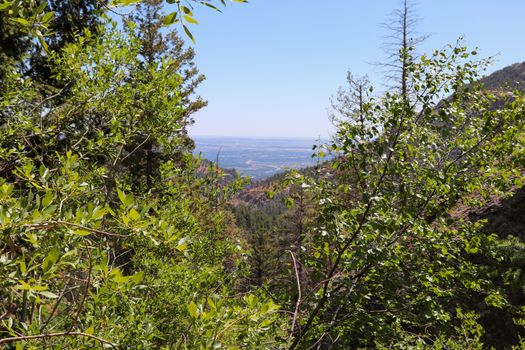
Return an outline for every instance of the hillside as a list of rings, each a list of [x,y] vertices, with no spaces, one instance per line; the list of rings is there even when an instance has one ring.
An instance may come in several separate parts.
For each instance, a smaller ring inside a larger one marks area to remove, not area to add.
[[[486,89],[493,90],[510,90],[514,89],[525,90],[525,61],[520,63],[516,63],[499,70],[493,73],[488,76],[481,79],[481,81]]]
[[[265,179],[255,180],[251,180],[244,190],[237,194],[233,202],[236,205],[247,205],[261,207],[267,205],[276,206],[275,200],[267,198],[267,191],[273,188],[285,178],[289,171],[285,171],[271,176]],[[525,62],[513,64],[496,71],[489,75],[479,80],[487,90],[506,91],[514,89],[525,90]],[[317,167],[313,166],[309,166],[298,170],[299,173],[307,175],[313,175]],[[326,162],[323,166],[327,166],[330,162]]]

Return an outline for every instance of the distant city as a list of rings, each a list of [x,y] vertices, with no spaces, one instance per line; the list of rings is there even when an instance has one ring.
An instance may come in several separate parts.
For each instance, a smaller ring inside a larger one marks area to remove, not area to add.
[[[249,176],[254,179],[263,179],[271,176],[277,173],[292,169],[302,168],[308,166],[315,165],[318,161],[317,157],[313,156],[315,152],[312,147],[320,142],[312,139],[280,138],[250,138],[228,137],[194,137],[196,144],[196,148],[194,153],[214,162],[218,161],[219,166],[223,168],[235,168],[242,176]]]

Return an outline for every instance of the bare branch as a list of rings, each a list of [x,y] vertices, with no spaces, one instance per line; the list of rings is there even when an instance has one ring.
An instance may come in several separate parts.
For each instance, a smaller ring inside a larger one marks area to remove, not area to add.
[[[73,227],[90,232],[101,235],[106,236],[123,237],[127,237],[129,235],[124,235],[95,229],[78,224],[59,220],[60,221],[49,221],[44,223],[23,225],[31,230],[45,230],[52,229],[57,226],[68,226]]]
[[[10,337],[8,338],[0,339],[0,345],[5,344],[16,342],[33,340],[36,339],[42,339],[56,337],[73,336],[77,336],[90,338],[96,340],[102,344],[108,345],[112,347],[116,347],[117,345],[109,341],[104,339],[87,333],[81,332],[60,332],[58,333],[51,333],[35,335],[25,336]]]
[[[293,261],[293,263],[296,279],[298,295],[294,313],[293,314],[292,325],[290,335],[288,342],[288,346],[290,346],[294,333],[298,314],[300,306],[302,300],[302,296],[300,278],[298,269],[297,262],[294,255],[292,251],[289,251]]]

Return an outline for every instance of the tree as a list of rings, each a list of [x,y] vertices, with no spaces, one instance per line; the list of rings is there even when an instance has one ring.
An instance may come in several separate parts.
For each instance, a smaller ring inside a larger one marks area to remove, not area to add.
[[[129,110],[136,110],[134,133],[128,133],[122,151],[126,155],[122,163],[111,163],[115,177],[120,172],[119,179],[132,176],[135,186],[143,184],[150,188],[155,177],[158,177],[158,168],[160,157],[169,158],[174,161],[182,162],[182,154],[193,148],[193,143],[187,135],[187,126],[192,123],[191,114],[207,104],[202,98],[193,96],[198,85],[204,78],[198,71],[193,63],[194,53],[192,49],[185,49],[183,41],[174,33],[168,33],[166,40],[159,31],[162,19],[159,1],[150,1],[139,7],[145,11],[149,11],[149,17],[144,11],[144,16],[136,15],[134,19],[139,23],[140,29],[134,25],[128,26],[126,30],[136,30],[141,46],[140,54],[145,60],[135,62],[135,73],[128,88],[132,89],[133,84],[148,84],[157,79],[156,75],[169,60],[170,69],[164,69],[165,79],[171,83],[164,84],[164,88],[172,89],[171,94],[179,94],[180,100],[173,99],[176,103],[171,104],[170,110],[163,110],[156,101],[150,101],[151,91],[146,95],[136,92],[134,106]],[[77,37],[85,34],[86,40],[95,40],[99,29],[92,31],[89,27],[97,27],[101,22],[100,12],[105,6],[103,2],[92,3],[86,2],[72,2],[51,3],[52,9],[56,9],[54,23],[60,21],[60,32],[48,38],[48,51],[45,55],[42,50],[36,50],[32,57],[29,74],[42,90],[44,97],[39,106],[40,110],[65,108],[72,100],[62,104],[60,99],[66,99],[71,92],[72,81],[56,73],[57,69],[50,64],[61,64],[60,60],[48,60],[46,56],[57,55],[69,40],[73,40],[73,33],[67,31],[75,29]],[[38,135],[30,140],[37,156],[43,159],[54,156],[54,151],[76,145],[81,134],[86,139],[95,138],[97,130],[106,132],[110,130],[109,122],[111,118],[105,110],[86,117],[83,110],[77,110],[70,113],[67,120],[62,120],[60,125],[68,125],[61,130],[61,138],[52,145],[42,141]],[[172,113],[165,119],[172,118],[172,122],[166,120],[164,138],[174,137],[178,144],[177,148],[167,149],[159,139],[160,133],[155,138],[150,131],[151,120],[158,120],[159,113]],[[144,51],[150,39],[158,40],[163,44],[154,50]],[[111,79],[103,82],[99,79],[96,84],[111,84]],[[142,131],[138,131],[137,124],[142,124]],[[67,22],[78,19],[78,23],[74,24]],[[115,94],[124,94],[121,89]],[[45,144],[47,149],[40,149]],[[100,153],[97,158],[103,158]]]
[[[473,85],[487,61],[467,60],[475,54],[459,44],[415,60],[407,49],[407,57],[400,56],[401,64],[406,63],[406,91],[390,92],[381,98],[371,98],[363,105],[362,114],[357,111],[347,120],[339,124],[336,139],[330,147],[338,154],[330,174],[311,179],[303,178],[298,181],[306,183],[321,206],[318,221],[318,232],[325,232],[315,237],[315,252],[302,263],[324,272],[313,283],[317,285],[297,312],[301,327],[296,328],[290,350],[304,345],[337,343],[338,347],[368,347],[378,343],[387,344],[407,331],[418,334],[432,330],[436,335],[455,331],[449,327],[458,316],[453,307],[461,307],[457,300],[468,300],[470,295],[482,292],[488,305],[501,305],[501,294],[492,287],[487,275],[481,279],[476,266],[467,256],[492,248],[491,237],[479,231],[475,223],[466,221],[453,225],[449,213],[459,200],[474,192],[481,196],[509,189],[516,174],[512,170],[517,159],[512,149],[523,140],[517,135],[523,126],[521,118],[525,105],[522,95],[496,96]],[[493,182],[494,178],[508,173],[507,181]]]
[[[193,123],[191,115],[208,104],[200,96],[194,97],[195,91],[199,84],[205,79],[204,75],[200,74],[193,61],[196,52],[191,48],[186,48],[183,41],[175,31],[170,31],[165,35],[159,30],[163,27],[162,0],[146,0],[137,6],[136,11],[127,19],[136,25],[136,34],[140,41],[141,48],[140,53],[144,61],[142,70],[147,71],[153,69],[165,60],[170,60],[170,79],[181,80],[176,92],[180,99],[179,104],[182,108],[183,115],[179,123],[177,133],[181,142],[179,155],[172,153],[170,158],[178,157],[187,150],[193,149],[194,144],[187,134],[187,127]],[[153,170],[160,157],[163,157],[161,149],[155,139],[143,135],[137,138],[135,144],[129,145],[130,149],[134,149],[136,145],[142,145],[128,161],[125,165],[134,169],[134,177],[138,179],[145,175],[147,186],[151,187],[153,178],[156,175]],[[157,111],[154,107],[153,109],[143,109],[144,119],[153,118]]]
[[[278,306],[270,300],[260,297],[256,291],[233,297],[237,282],[243,275],[242,256],[234,238],[226,235],[227,213],[213,196],[228,195],[226,188],[219,194],[209,176],[198,175],[191,153],[185,152],[186,166],[182,167],[167,156],[157,163],[158,185],[154,191],[133,185],[133,177],[123,164],[136,150],[126,148],[141,135],[150,135],[166,155],[178,151],[183,138],[177,133],[185,115],[178,92],[182,81],[175,78],[169,58],[144,70],[140,53],[142,46],[133,29],[120,31],[110,24],[101,36],[90,36],[89,32],[50,57],[56,78],[69,88],[67,96],[44,96],[33,79],[21,79],[23,72],[11,72],[6,77],[6,90],[0,97],[0,106],[7,119],[0,131],[0,257],[0,346],[16,343],[33,348],[88,348],[98,346],[141,349],[172,347],[204,348],[231,347],[262,348],[281,332],[277,315]],[[154,110],[158,113],[144,118],[143,110]],[[50,99],[58,99],[48,105],[42,104]]]
[[[26,32],[32,37],[36,37],[44,48],[46,48],[45,36],[49,31],[49,24],[55,13],[46,10],[47,3],[43,3],[33,0],[16,0],[3,3],[0,7],[0,11],[7,13],[6,20],[21,24],[22,28]],[[192,12],[193,6],[197,4],[206,6],[216,11],[221,12],[218,5],[226,6],[226,0],[208,0],[204,1],[196,0],[187,0],[182,3],[178,0],[176,10],[163,18],[163,25],[169,25],[180,22],[186,34],[194,41],[193,36],[187,26],[187,23],[197,24]],[[126,6],[142,2],[142,0],[117,0],[108,5],[107,0],[91,2],[90,0],[86,5],[83,1],[73,0],[67,4],[74,4],[73,13],[70,7],[61,5],[62,2],[51,1],[51,5],[69,15],[83,15],[80,19],[82,23],[86,18],[86,9],[94,8],[103,8],[119,15],[119,13],[114,11],[111,7]],[[76,25],[75,21],[71,21],[71,17],[67,16],[64,19],[64,27],[74,28]],[[231,1],[245,4],[248,0],[231,0]],[[171,4],[171,1],[166,1],[167,4]]]
[[[176,65],[174,68],[181,76],[183,81],[181,95],[181,101],[184,106],[188,116],[206,106],[208,103],[198,96],[193,100],[196,88],[205,80],[205,76],[200,74],[193,61],[195,56],[193,48],[186,48],[184,42],[180,37],[175,30],[169,30],[165,36],[160,29],[163,25],[162,0],[145,0],[137,6],[136,12],[131,14],[131,20],[135,22],[138,26],[138,35],[142,44],[142,48],[141,53],[147,63],[152,64],[161,60],[166,57],[171,57]]]
[[[101,24],[102,15],[107,5],[107,0],[99,1],[94,0],[84,1],[77,0],[59,1],[51,0],[46,2],[30,1],[17,1],[7,2],[0,8],[0,32],[2,43],[0,51],[0,55],[10,58],[15,63],[25,65],[26,73],[42,83],[51,84],[53,81],[51,75],[52,68],[48,66],[45,56],[49,54],[45,51],[58,51],[68,43],[74,42],[76,36],[83,33],[86,28],[95,34],[97,26]],[[36,45],[30,40],[36,36],[40,40],[40,45]]]
[[[412,88],[408,86],[409,83],[408,70],[411,63],[409,60],[415,57],[414,53],[418,45],[425,40],[427,36],[421,35],[416,31],[416,27],[419,21],[414,4],[409,0],[402,0],[400,8],[396,9],[392,14],[391,19],[382,25],[389,33],[386,37],[386,41],[384,44],[384,50],[387,56],[384,62],[377,65],[383,67],[386,80],[392,84],[390,88],[399,91],[401,96],[407,99],[410,99],[409,92]]]
[[[97,27],[103,23],[102,15],[108,5],[108,0],[48,0],[46,10],[53,14],[46,26],[48,31],[44,37],[45,47],[33,46],[30,59],[28,75],[31,75],[35,80],[48,85],[55,85],[58,83],[52,79],[52,67],[49,66],[49,62],[46,58],[50,51],[58,52],[68,44],[74,42],[79,35],[83,35],[84,31],[89,30],[94,36],[98,31]]]
[[[13,62],[19,61],[23,54],[29,49],[30,43],[30,39],[23,31],[22,25],[18,23],[10,23],[9,18],[4,13],[0,13],[0,58],[3,63],[2,68],[4,70],[6,65],[12,65]]]
[[[371,85],[368,76],[356,77],[349,71],[347,74],[347,88],[340,87],[337,92],[336,96],[331,98],[331,110],[329,117],[335,125],[346,121],[350,118],[354,118],[357,114],[357,121],[362,124],[364,124],[364,107],[369,98],[371,91]]]

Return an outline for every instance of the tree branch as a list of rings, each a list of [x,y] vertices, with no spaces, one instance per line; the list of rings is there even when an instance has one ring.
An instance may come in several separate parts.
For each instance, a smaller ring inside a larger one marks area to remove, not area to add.
[[[78,336],[90,338],[96,340],[102,344],[106,344],[115,348],[117,345],[111,342],[96,336],[82,332],[60,332],[58,333],[51,333],[35,335],[25,336],[12,337],[0,339],[0,345],[5,344],[16,342],[33,340],[34,339],[41,339],[54,337],[73,336]]]
[[[32,230],[44,229],[48,229],[52,228],[56,226],[69,226],[101,235],[108,236],[123,237],[127,237],[127,235],[118,234],[100,230],[95,229],[78,224],[59,220],[57,221],[51,221],[43,223],[37,224],[32,224],[24,225],[24,227],[27,227]]]
[[[288,342],[288,346],[290,346],[290,344],[293,338],[297,317],[302,299],[301,285],[300,281],[299,270],[298,272],[297,262],[294,255],[292,251],[289,251],[293,261],[293,264],[296,278],[298,294],[297,301],[295,306],[295,310],[293,316],[291,329],[290,336]]]

